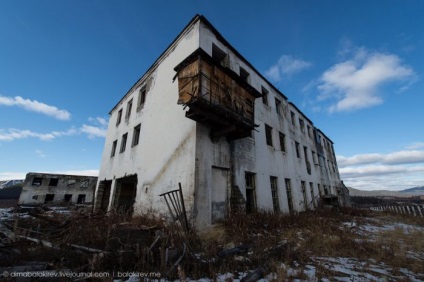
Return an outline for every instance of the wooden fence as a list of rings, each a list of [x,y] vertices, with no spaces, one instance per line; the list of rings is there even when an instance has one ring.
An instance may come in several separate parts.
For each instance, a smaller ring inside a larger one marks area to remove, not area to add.
[[[414,216],[418,216],[423,217],[424,215],[424,205],[413,205],[409,206],[385,206],[371,207],[370,209],[374,211],[386,211],[411,215]]]

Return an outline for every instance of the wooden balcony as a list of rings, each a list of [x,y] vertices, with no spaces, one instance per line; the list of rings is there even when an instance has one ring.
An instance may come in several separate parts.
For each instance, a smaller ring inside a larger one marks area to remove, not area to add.
[[[179,97],[178,103],[189,109],[186,113],[186,117],[206,125],[211,128],[211,137],[216,138],[224,136],[232,140],[243,138],[251,135],[251,131],[255,128],[254,119],[254,100],[262,95],[246,82],[240,78],[240,76],[229,69],[222,66],[206,53],[203,50],[199,49],[174,68],[177,72],[178,81]]]

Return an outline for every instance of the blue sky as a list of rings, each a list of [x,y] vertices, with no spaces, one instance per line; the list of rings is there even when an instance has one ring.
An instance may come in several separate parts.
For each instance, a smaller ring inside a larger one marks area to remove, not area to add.
[[[424,185],[424,97],[422,93],[424,66],[424,1],[231,1],[191,0],[179,1],[37,0],[2,0],[0,6],[0,179],[23,178],[27,172],[45,172],[95,174],[99,169],[109,111],[179,33],[195,14],[203,14],[233,46],[293,102],[333,141],[342,178],[348,186],[363,189],[401,189]]]

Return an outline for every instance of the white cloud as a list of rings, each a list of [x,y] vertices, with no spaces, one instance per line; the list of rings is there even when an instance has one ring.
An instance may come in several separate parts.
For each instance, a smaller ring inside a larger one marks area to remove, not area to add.
[[[282,75],[289,76],[302,71],[311,67],[312,63],[301,59],[295,58],[289,55],[282,55],[276,64],[272,66],[265,72],[266,76],[275,81],[279,81]]]
[[[95,117],[97,118],[90,117],[88,120],[92,123],[99,126],[89,125],[83,124],[80,130],[82,132],[87,134],[90,139],[92,139],[96,137],[104,137],[106,136],[108,121],[107,119],[100,117]]]
[[[65,110],[59,109],[57,107],[48,105],[35,100],[25,99],[19,96],[13,97],[0,96],[0,105],[9,106],[17,106],[25,109],[26,110],[35,112],[47,115],[55,118],[61,120],[70,120],[71,116],[69,112]]]
[[[349,157],[337,156],[337,160],[340,174],[346,185],[355,188],[366,190],[378,190],[385,189],[389,190],[410,188],[424,185],[424,150],[409,150],[408,149],[384,154],[379,153],[365,154],[360,154]],[[416,148],[423,145],[422,142],[413,143]]]
[[[362,165],[374,163],[389,164],[405,164],[420,163],[424,163],[424,151],[416,150],[405,150],[386,154],[379,154],[375,153],[371,154],[365,154],[355,155],[351,157],[337,156],[338,163],[339,167],[343,167],[355,165]]]
[[[407,149],[413,150],[418,149],[424,149],[424,142],[414,142],[412,143],[405,148]]]
[[[379,90],[382,85],[392,81],[402,81],[408,84],[415,79],[415,71],[409,66],[403,64],[400,58],[393,54],[388,54],[368,51],[364,48],[358,48],[351,58],[332,66],[322,74],[319,85],[317,87],[320,93],[317,101],[330,100],[334,103],[328,107],[328,112],[333,112],[352,111],[377,105],[383,103],[383,99]],[[347,50],[342,53],[347,53]]]
[[[37,138],[44,141],[49,141],[59,137],[75,135],[78,134],[78,131],[74,129],[70,129],[66,131],[53,131],[49,133],[42,133],[34,132],[30,130],[10,129],[6,131],[0,129],[0,141],[12,141],[17,139],[36,138]]]
[[[106,135],[106,129],[104,128],[97,127],[84,124],[83,125],[80,130],[82,131],[80,132],[86,133],[90,139],[97,137],[105,137]]]

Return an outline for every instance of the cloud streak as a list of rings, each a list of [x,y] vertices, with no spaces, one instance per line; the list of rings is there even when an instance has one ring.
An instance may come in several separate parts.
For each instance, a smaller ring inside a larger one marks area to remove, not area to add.
[[[266,76],[275,81],[279,81],[283,75],[290,76],[300,72],[311,67],[313,63],[297,58],[293,57],[289,55],[284,55],[279,58],[277,63],[272,66],[265,72]]]
[[[56,138],[66,136],[70,136],[78,134],[78,130],[72,128],[66,131],[53,131],[49,133],[42,133],[34,132],[30,130],[11,129],[5,130],[7,131],[1,130],[0,131],[0,141],[11,141],[19,139],[33,138],[37,138],[43,141],[50,141]]]
[[[423,142],[415,142],[404,150],[383,154],[379,153],[365,154],[360,154],[349,157],[341,156],[337,156],[337,160],[341,177],[349,187],[367,190],[378,189],[387,189],[389,190],[407,188],[424,185],[424,150],[418,150],[422,146]],[[416,150],[410,150],[411,146],[418,149]]]
[[[329,113],[338,112],[353,111],[378,105],[383,103],[383,98],[379,91],[382,86],[390,82],[397,81],[405,82],[408,86],[415,78],[416,74],[410,66],[403,64],[400,58],[393,54],[374,52],[370,52],[363,48],[358,48],[352,57],[332,66],[321,75],[317,88],[319,92],[318,101],[331,100],[332,104],[328,108]]]
[[[0,96],[0,105],[7,106],[16,106],[25,109],[25,110],[40,113],[54,118],[60,120],[70,120],[71,116],[69,112],[65,110],[59,109],[57,107],[45,104],[36,100],[25,99],[19,96],[13,97]]]

